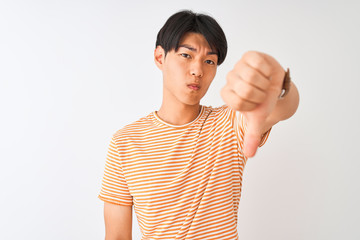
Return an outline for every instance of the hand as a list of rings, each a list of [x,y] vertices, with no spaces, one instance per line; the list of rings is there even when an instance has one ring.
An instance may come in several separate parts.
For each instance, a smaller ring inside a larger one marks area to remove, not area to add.
[[[262,135],[273,125],[269,117],[275,107],[282,88],[282,84],[285,72],[281,66],[274,58],[267,54],[253,51],[249,51],[244,54],[240,60],[235,65],[233,70],[228,73],[227,78],[227,82],[221,93],[223,99],[228,106],[242,113],[245,118],[247,126],[244,139],[244,153],[246,157],[253,157],[260,143]]]

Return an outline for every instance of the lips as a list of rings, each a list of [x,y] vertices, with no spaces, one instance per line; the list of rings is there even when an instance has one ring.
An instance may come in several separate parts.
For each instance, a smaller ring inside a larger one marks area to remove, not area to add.
[[[189,84],[187,85],[190,89],[195,90],[199,90],[200,88],[199,84],[192,83],[194,84]]]

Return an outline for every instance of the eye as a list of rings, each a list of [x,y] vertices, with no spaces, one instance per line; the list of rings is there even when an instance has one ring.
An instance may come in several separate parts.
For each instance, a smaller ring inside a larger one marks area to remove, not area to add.
[[[190,55],[185,53],[181,53],[180,55],[185,58],[190,58],[191,56]]]
[[[211,60],[206,60],[205,62],[211,65],[215,65],[215,62]]]

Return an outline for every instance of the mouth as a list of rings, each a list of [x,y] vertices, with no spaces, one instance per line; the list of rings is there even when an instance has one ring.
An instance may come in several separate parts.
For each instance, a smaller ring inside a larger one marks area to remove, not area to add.
[[[190,84],[186,85],[189,86],[187,87],[193,90],[199,90],[200,88],[201,87],[197,84]]]

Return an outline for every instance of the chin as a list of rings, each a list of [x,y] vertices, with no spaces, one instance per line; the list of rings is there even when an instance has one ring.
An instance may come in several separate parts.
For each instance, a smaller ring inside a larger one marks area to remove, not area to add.
[[[178,100],[183,103],[183,104],[192,106],[199,105],[200,103],[200,101],[204,95],[204,94],[197,93],[195,94],[188,94],[182,95],[178,97]]]
[[[181,102],[185,103],[184,104],[192,106],[199,105],[200,103],[201,98],[197,98],[195,99],[187,99]]]

